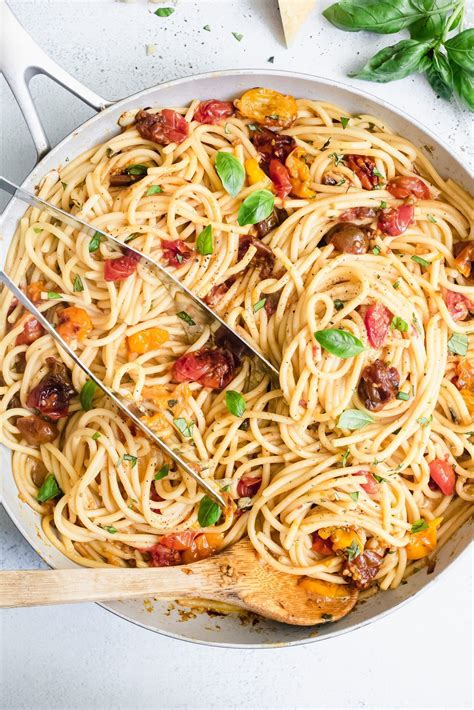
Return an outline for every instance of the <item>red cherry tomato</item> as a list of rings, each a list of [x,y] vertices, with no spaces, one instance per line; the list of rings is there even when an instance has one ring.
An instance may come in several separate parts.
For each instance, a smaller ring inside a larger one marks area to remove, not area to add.
[[[370,472],[366,471],[359,471],[356,475],[360,475],[365,473],[366,477],[365,483],[362,483],[361,486],[368,495],[372,496],[378,493],[380,484],[376,481]]]
[[[376,348],[380,348],[383,344],[387,335],[394,315],[380,302],[377,302],[369,306],[365,314],[365,325],[367,332],[368,339],[372,347]]]
[[[379,184],[379,178],[374,172],[376,165],[374,161],[371,157],[358,155],[345,155],[345,161],[348,167],[356,174],[360,181],[363,188],[366,189],[371,190]]]
[[[126,254],[118,258],[105,260],[104,265],[104,277],[105,281],[117,281],[126,279],[136,271],[137,265],[137,258],[135,254],[131,253],[132,254]]]
[[[163,536],[160,540],[160,544],[173,550],[177,550],[182,551],[190,548],[194,540],[196,533],[190,530],[186,530],[174,533]]]
[[[455,488],[455,473],[451,464],[444,460],[440,459],[435,459],[429,463],[430,474],[430,478],[438,487],[445,496],[453,495]]]
[[[381,232],[390,236],[397,236],[404,233],[412,221],[414,216],[414,209],[412,205],[404,204],[397,208],[390,208],[382,210],[379,214],[377,225]]]
[[[252,498],[257,492],[261,485],[262,479],[261,477],[250,477],[246,478],[241,478],[238,483],[237,488],[237,493],[239,497],[248,497]]]
[[[447,290],[443,293],[445,302],[448,310],[453,320],[458,321],[465,320],[470,311],[474,311],[474,303],[468,297],[463,294]]]
[[[142,550],[150,555],[150,559],[151,565],[156,567],[171,566],[177,565],[181,563],[181,554],[178,550],[174,550],[159,543],[151,548]]]
[[[328,539],[326,540],[320,537],[318,531],[312,533],[312,549],[320,554],[327,556],[330,556],[334,554],[331,541]]]
[[[209,387],[216,390],[221,390],[232,380],[237,364],[231,351],[221,348],[214,349],[204,349],[183,355],[175,361],[172,372],[173,380],[177,382],[198,382],[204,387]]]
[[[284,198],[291,192],[292,186],[287,168],[277,159],[272,159],[269,164],[269,176],[273,183],[276,191],[279,197]]]
[[[16,345],[22,345],[24,344],[29,345],[43,335],[44,331],[43,327],[34,317],[30,317],[24,324],[22,332],[17,336],[16,341]]]
[[[398,176],[391,179],[388,183],[386,189],[395,197],[399,199],[405,199],[410,197],[414,197],[418,199],[430,199],[431,195],[428,187],[420,178],[409,176]]]
[[[202,124],[217,124],[220,120],[232,116],[234,112],[234,107],[232,102],[225,102],[214,99],[211,99],[200,103],[194,115],[194,120],[195,120]]]
[[[182,115],[170,109],[163,109],[161,112],[153,114],[145,110],[140,110],[135,117],[136,127],[140,135],[144,138],[163,145],[171,143],[182,143],[189,134],[189,125]]]
[[[184,262],[188,260],[191,256],[192,252],[185,242],[181,240],[162,240],[161,244],[163,251],[163,258],[167,260],[170,266],[179,267]]]

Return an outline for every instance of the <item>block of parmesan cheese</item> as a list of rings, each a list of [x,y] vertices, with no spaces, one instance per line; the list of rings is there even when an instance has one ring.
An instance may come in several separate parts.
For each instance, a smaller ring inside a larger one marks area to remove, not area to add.
[[[279,6],[284,32],[286,44],[288,48],[293,42],[297,34],[315,6],[317,0],[279,0]]]

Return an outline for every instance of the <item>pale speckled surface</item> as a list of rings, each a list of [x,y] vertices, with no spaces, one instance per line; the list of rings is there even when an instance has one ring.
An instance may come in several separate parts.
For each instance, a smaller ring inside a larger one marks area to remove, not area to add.
[[[2,612],[1,639],[3,698],[4,708],[77,708],[88,710],[143,708],[357,708],[421,707],[466,708],[472,703],[470,675],[472,635],[472,555],[466,554],[435,587],[392,616],[352,634],[319,644],[290,649],[241,651],[200,647],[163,638],[127,623],[95,605],[7,611]],[[215,69],[257,67],[303,71],[346,81],[345,72],[389,42],[391,38],[345,34],[330,27],[315,12],[309,29],[293,50],[284,49],[275,2],[240,1],[179,2],[177,12],[167,20],[154,17],[151,2],[117,3],[106,0],[81,1],[11,0],[11,6],[34,37],[57,61],[100,94],[115,99],[166,79]],[[456,149],[467,155],[473,128],[468,113],[435,97],[421,76],[385,86],[353,82],[397,105],[426,123]],[[1,170],[13,179],[21,180],[33,166],[35,155],[25,124],[2,79]],[[47,80],[40,77],[31,86],[52,143],[56,143],[93,112]],[[3,568],[34,568],[42,564],[2,511],[0,522]],[[156,55],[146,56],[145,45],[156,44]],[[240,32],[245,36],[239,44],[230,32]],[[276,57],[273,65],[266,63],[269,56]],[[208,23],[211,33],[201,30]]]

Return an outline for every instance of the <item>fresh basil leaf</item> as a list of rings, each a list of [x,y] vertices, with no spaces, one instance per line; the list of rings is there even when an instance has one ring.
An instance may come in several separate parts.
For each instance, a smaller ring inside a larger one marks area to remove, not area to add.
[[[445,47],[450,61],[462,68],[470,75],[474,75],[474,28],[469,28],[451,38],[445,42]]]
[[[125,461],[129,461],[131,464],[131,468],[134,468],[136,465],[138,460],[136,456],[130,454],[126,454],[123,456],[123,460]]]
[[[89,243],[89,245],[88,249],[89,253],[92,253],[98,250],[100,243],[102,235],[98,232],[96,231]]]
[[[102,529],[103,529],[111,534],[114,534],[118,532],[117,528],[116,528],[113,526],[107,526],[101,525]]]
[[[96,441],[100,438],[101,434],[100,432],[96,432],[92,435],[92,439]]]
[[[240,42],[243,38],[243,34],[236,32],[232,32],[231,34],[233,35],[236,40]]]
[[[158,8],[154,13],[156,16],[161,17],[167,17],[174,13],[175,12],[175,8],[171,7],[165,7],[161,8]]]
[[[56,292],[52,291],[48,291],[47,294],[47,298],[50,300],[54,300],[61,299],[62,297],[62,295]]]
[[[458,95],[470,110],[474,112],[474,77],[466,72],[458,71],[454,71],[453,76],[455,90]]]
[[[465,334],[457,333],[453,333],[447,343],[448,348],[452,353],[463,356],[467,355],[468,347],[468,336]]]
[[[341,358],[345,358],[354,357],[366,349],[361,341],[350,332],[339,329],[325,329],[314,333],[314,336],[319,344],[327,351]]]
[[[164,478],[169,474],[170,466],[169,464],[164,464],[166,465],[163,465],[159,472],[155,473],[154,480],[158,481]]]
[[[446,56],[435,51],[430,64],[426,71],[426,74],[429,82],[434,91],[442,98],[448,100],[452,97],[454,81],[452,69]]]
[[[341,117],[340,120],[341,124],[343,129],[346,129],[350,119],[349,117]]]
[[[136,176],[143,176],[147,174],[148,168],[148,167],[142,164],[134,164],[125,168],[124,171],[126,174]]]
[[[410,398],[409,394],[401,391],[402,392],[398,392],[396,396],[396,399],[406,401],[408,401]]]
[[[227,408],[230,413],[237,417],[242,417],[246,410],[246,402],[242,394],[236,391],[228,390],[225,395],[225,399]]]
[[[265,298],[263,298],[254,304],[253,309],[254,313],[258,312],[258,311],[264,307],[267,299]]]
[[[195,323],[195,322],[188,313],[184,311],[181,311],[177,313],[178,317],[189,325],[194,327]]]
[[[382,483],[386,481],[386,479],[376,474],[373,473],[371,474],[375,481],[379,483]]]
[[[82,387],[79,396],[81,407],[84,411],[89,411],[92,407],[93,400],[97,387],[96,383],[92,380],[88,379]]]
[[[192,438],[193,432],[194,422],[187,422],[187,420],[183,418],[176,418],[178,419],[173,419],[173,423],[183,436],[187,438]]]
[[[216,171],[221,181],[224,188],[231,196],[236,197],[241,190],[243,186],[245,178],[245,171],[243,165],[235,156],[230,153],[220,151],[216,153],[215,165]]]
[[[411,25],[418,20],[427,20],[427,11],[423,4],[423,0],[343,0],[332,5],[323,12],[323,16],[336,27],[348,31],[356,31],[365,30],[381,34],[389,34],[397,32]],[[444,8],[448,11],[457,7],[457,1],[442,0]]]
[[[407,332],[408,330],[408,323],[401,318],[402,317],[394,316],[391,323],[390,327],[392,330],[396,329],[400,331],[401,332]]]
[[[198,252],[202,255],[212,255],[214,250],[213,245],[213,234],[212,225],[207,225],[201,232],[198,237],[196,243],[196,248]]]
[[[238,214],[238,224],[241,226],[252,225],[264,220],[272,213],[274,206],[274,196],[268,189],[254,191],[245,199],[240,207]]]
[[[207,527],[212,525],[218,521],[221,516],[221,510],[218,504],[205,494],[200,502],[198,510],[198,521],[201,527]]]
[[[359,492],[357,491],[355,492],[350,492],[349,494],[353,501],[356,502],[358,501],[359,496]]]
[[[409,26],[410,37],[419,41],[424,41],[433,38],[441,38],[445,29],[447,17],[453,8],[448,6],[446,10],[446,0],[417,0],[419,7],[427,12],[435,12],[435,14],[426,15]],[[440,12],[436,13],[439,8]]]
[[[362,428],[368,424],[373,422],[374,420],[373,416],[363,411],[355,409],[346,410],[341,414],[337,423],[337,427],[341,429],[357,430]]]
[[[38,502],[43,503],[60,495],[62,492],[53,473],[49,473],[46,477],[38,492],[37,497]]]
[[[146,196],[150,196],[161,193],[163,191],[160,185],[153,185],[149,187],[146,193]]]
[[[84,288],[82,280],[80,276],[76,275],[73,282],[73,292],[80,292],[84,291]]]
[[[431,264],[432,263],[423,258],[417,255],[412,255],[411,260],[426,268],[430,266]]]
[[[419,520],[413,523],[411,527],[411,533],[417,533],[422,531],[428,529],[428,523],[423,519],[419,519]]]
[[[350,547],[345,548],[344,552],[346,555],[348,560],[351,561],[358,557],[359,556],[361,551],[359,546],[355,540],[351,543]]]
[[[349,76],[370,81],[384,83],[404,78],[414,72],[418,71],[421,67],[422,61],[432,46],[432,42],[419,42],[415,40],[402,40],[395,45],[387,47],[381,50],[364,65],[361,70],[355,72],[351,72]]]

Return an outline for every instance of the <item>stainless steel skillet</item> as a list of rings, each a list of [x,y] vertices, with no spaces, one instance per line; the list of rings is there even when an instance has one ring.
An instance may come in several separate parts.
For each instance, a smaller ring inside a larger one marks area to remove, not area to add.
[[[13,50],[4,54],[4,70],[12,87],[18,95],[41,160],[24,182],[24,187],[33,190],[41,177],[49,171],[118,131],[116,121],[124,111],[145,106],[183,105],[195,97],[229,99],[256,85],[263,85],[298,96],[329,101],[355,113],[371,113],[386,121],[390,127],[416,144],[434,146],[431,158],[442,175],[448,175],[468,186],[471,179],[466,169],[452,154],[450,148],[414,119],[408,118],[395,108],[367,94],[321,78],[292,73],[256,70],[217,72],[178,80],[148,89],[114,104],[91,92],[56,65],[38,48],[11,15],[4,18],[5,36],[11,39]],[[345,620],[319,628],[317,636],[312,636],[311,631],[262,621],[244,625],[232,615],[217,620],[201,614],[183,624],[176,608],[167,616],[167,603],[156,603],[151,613],[146,610],[142,600],[106,604],[106,608],[149,629],[174,637],[208,644],[241,647],[267,647],[296,644],[319,640],[347,632],[370,622],[395,609],[436,579],[469,544],[472,531],[465,525],[442,550],[435,571],[429,577],[423,569],[397,590],[377,595],[358,607]],[[40,122],[26,88],[26,81],[37,73],[46,73],[99,111],[98,115],[88,121],[48,153],[49,146]],[[16,526],[45,561],[53,567],[62,568],[75,566],[38,534],[39,523],[38,516],[19,500],[11,469],[10,451],[2,450],[3,492],[4,504]],[[25,206],[11,203],[3,214],[1,231],[4,238],[0,245],[3,263],[8,245]]]

